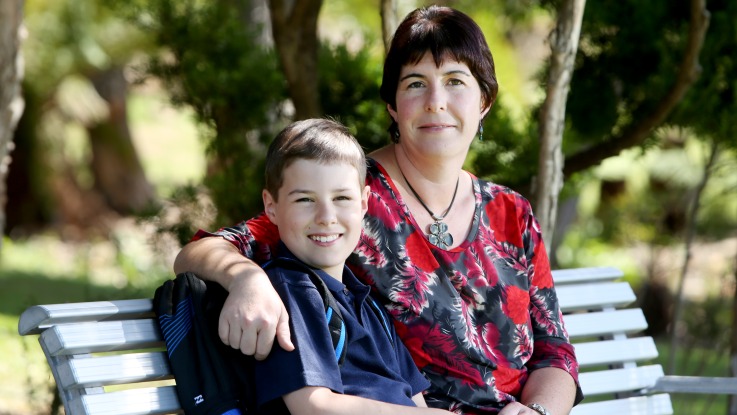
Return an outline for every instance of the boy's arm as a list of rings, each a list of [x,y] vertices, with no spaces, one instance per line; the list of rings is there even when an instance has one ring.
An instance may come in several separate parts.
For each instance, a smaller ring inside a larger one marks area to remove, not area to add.
[[[427,406],[425,399],[424,401],[424,396],[422,393],[418,393],[412,397],[412,399],[418,407],[421,407],[426,408]]]
[[[355,396],[336,393],[327,388],[321,387],[305,387],[283,396],[284,402],[292,415],[359,415],[364,414],[379,415],[383,414],[402,415],[436,415],[451,414],[448,411],[424,407],[416,407],[397,405]],[[419,394],[412,398],[417,403],[416,399],[418,395],[424,405],[424,398]]]
[[[209,237],[190,242],[184,246],[175,259],[174,266],[175,273],[192,272],[202,279],[217,282],[229,292],[219,319],[218,332],[222,342],[260,360],[264,359],[271,351],[275,334],[281,347],[288,351],[293,350],[288,322],[289,317],[281,300],[273,288],[268,277],[256,263],[243,256],[233,244],[220,237]]]

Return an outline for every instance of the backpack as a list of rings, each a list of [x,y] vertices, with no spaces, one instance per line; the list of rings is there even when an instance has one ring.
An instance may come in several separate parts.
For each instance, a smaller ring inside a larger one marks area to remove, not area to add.
[[[167,350],[170,364],[176,383],[177,396],[186,415],[239,415],[256,413],[255,383],[253,365],[255,359],[222,343],[217,332],[219,315],[228,292],[217,283],[202,281],[194,273],[179,273],[174,280],[168,280],[156,289],[153,302],[154,309]],[[277,263],[281,266],[299,270],[307,273],[322,296],[337,361],[341,366],[346,356],[346,331],[342,315],[334,298],[322,279],[312,270],[300,262],[281,258],[270,262],[265,268]]]

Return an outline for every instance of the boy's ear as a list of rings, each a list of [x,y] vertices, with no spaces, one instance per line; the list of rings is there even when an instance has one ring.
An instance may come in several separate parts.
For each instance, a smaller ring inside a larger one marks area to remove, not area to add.
[[[365,215],[368,209],[368,199],[370,190],[370,186],[364,186],[362,193],[361,200],[361,206],[363,215]]]
[[[262,192],[262,197],[264,206],[264,210],[266,214],[270,221],[276,225],[278,225],[276,218],[276,202],[270,193],[270,192],[265,189]]]

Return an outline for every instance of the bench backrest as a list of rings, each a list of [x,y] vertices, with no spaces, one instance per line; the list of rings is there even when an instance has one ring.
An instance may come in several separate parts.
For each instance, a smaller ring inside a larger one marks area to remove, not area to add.
[[[57,385],[67,414],[122,415],[181,413],[163,343],[153,312],[151,299],[140,299],[31,306],[21,316],[19,322],[20,335],[37,334]],[[639,365],[658,356],[652,338],[635,336],[648,326],[640,309],[628,308],[636,298],[629,284],[621,281],[622,273],[618,269],[605,267],[554,271],[554,280],[570,337],[575,346],[581,370],[580,381],[587,402],[574,408],[572,414],[635,414],[667,415],[673,413],[669,395],[664,393],[652,395],[640,393],[653,385],[664,373],[659,365]]]
[[[564,313],[566,328],[575,349],[580,368],[579,380],[586,400],[571,410],[571,415],[598,414],[620,415],[625,414],[669,415],[673,413],[670,397],[667,393],[652,394],[648,392],[664,374],[661,366],[649,363],[659,355],[653,339],[640,334],[648,325],[641,309],[631,307],[636,298],[629,283],[620,280],[624,275],[617,268],[601,267],[553,271],[560,305]]]

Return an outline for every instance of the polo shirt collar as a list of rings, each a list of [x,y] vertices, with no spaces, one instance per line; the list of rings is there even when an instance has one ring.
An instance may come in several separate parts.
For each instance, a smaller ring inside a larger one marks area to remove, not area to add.
[[[331,292],[335,295],[345,295],[346,288],[353,296],[356,304],[360,304],[366,300],[370,292],[370,287],[360,282],[350,269],[345,264],[343,268],[342,282],[337,280],[322,270],[309,266],[299,259],[288,249],[284,243],[280,241],[276,251],[276,257],[285,258],[298,261],[302,263],[306,266],[314,270],[323,280]]]

